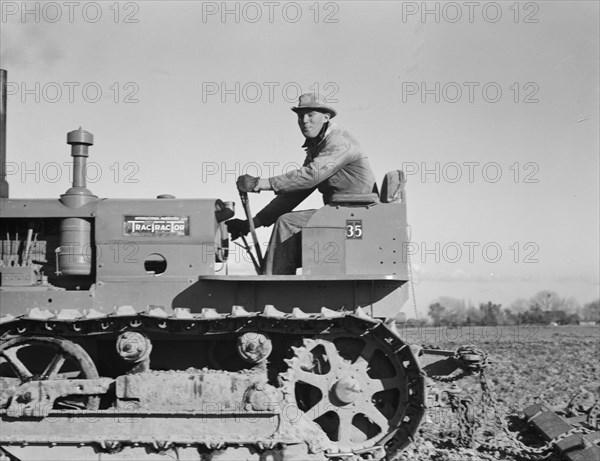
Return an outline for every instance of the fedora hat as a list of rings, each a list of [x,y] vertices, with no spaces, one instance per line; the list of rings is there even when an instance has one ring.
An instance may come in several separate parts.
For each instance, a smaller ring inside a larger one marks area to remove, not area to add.
[[[297,113],[298,111],[306,109],[310,109],[317,110],[329,113],[332,119],[337,115],[337,111],[333,108],[323,103],[319,95],[315,93],[304,93],[299,98],[298,106],[290,108],[291,110]]]

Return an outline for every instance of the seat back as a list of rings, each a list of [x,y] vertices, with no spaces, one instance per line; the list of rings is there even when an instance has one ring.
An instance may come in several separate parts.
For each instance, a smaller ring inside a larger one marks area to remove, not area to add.
[[[406,200],[404,185],[406,181],[403,171],[399,170],[395,170],[387,173],[382,182],[380,197],[380,201],[383,203],[390,203],[397,202],[404,203]]]

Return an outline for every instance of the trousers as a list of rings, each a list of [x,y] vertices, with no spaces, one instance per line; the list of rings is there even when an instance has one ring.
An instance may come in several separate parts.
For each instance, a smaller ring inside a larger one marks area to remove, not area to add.
[[[313,209],[286,213],[279,217],[275,223],[265,258],[265,270],[263,271],[265,275],[295,275],[296,269],[302,265],[301,231],[302,227],[306,225],[316,211]]]

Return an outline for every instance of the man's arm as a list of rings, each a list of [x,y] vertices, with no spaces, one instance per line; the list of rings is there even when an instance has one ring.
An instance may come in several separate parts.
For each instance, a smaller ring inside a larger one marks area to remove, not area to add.
[[[258,192],[262,190],[272,190],[272,188],[270,182],[270,178],[259,178],[259,180],[257,186],[253,191]]]
[[[275,222],[279,216],[291,211],[315,190],[319,184],[327,179],[348,164],[356,159],[356,145],[345,135],[341,133],[330,137],[325,140],[325,145],[314,159],[306,158],[303,167],[285,174],[268,178],[260,178],[253,190],[257,192],[261,190],[273,190],[279,195],[254,217],[256,227],[269,226]]]
[[[268,179],[270,188],[278,194],[302,190],[313,190],[322,182],[326,180],[340,170],[346,165],[355,160],[356,149],[352,142],[345,136],[341,134],[337,134],[326,139],[324,148],[320,151],[316,157],[310,161],[306,162],[304,166],[298,169],[282,175],[272,177]],[[262,179],[258,184],[261,188],[264,184]]]
[[[253,218],[254,227],[267,227],[273,224],[282,215],[291,211],[297,206],[317,188],[312,188],[287,192],[276,197]],[[272,190],[270,182],[270,178],[257,178],[247,175],[243,175],[238,178],[237,183],[238,189],[250,192],[260,192],[260,190]],[[305,166],[309,164],[309,158],[307,157],[304,163]],[[242,234],[246,235],[247,231],[244,226]]]

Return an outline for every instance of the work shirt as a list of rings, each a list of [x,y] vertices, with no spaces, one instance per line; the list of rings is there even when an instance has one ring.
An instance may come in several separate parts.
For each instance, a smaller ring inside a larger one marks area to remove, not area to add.
[[[261,225],[268,226],[274,223],[278,217],[291,211],[316,189],[322,193],[324,203],[328,204],[334,194],[367,194],[376,191],[375,178],[367,158],[364,154],[357,140],[347,131],[333,124],[329,124],[325,131],[315,138],[308,138],[303,146],[306,150],[306,157],[302,167],[298,169],[285,174],[269,178],[270,185],[277,195],[271,202],[256,215]]]

